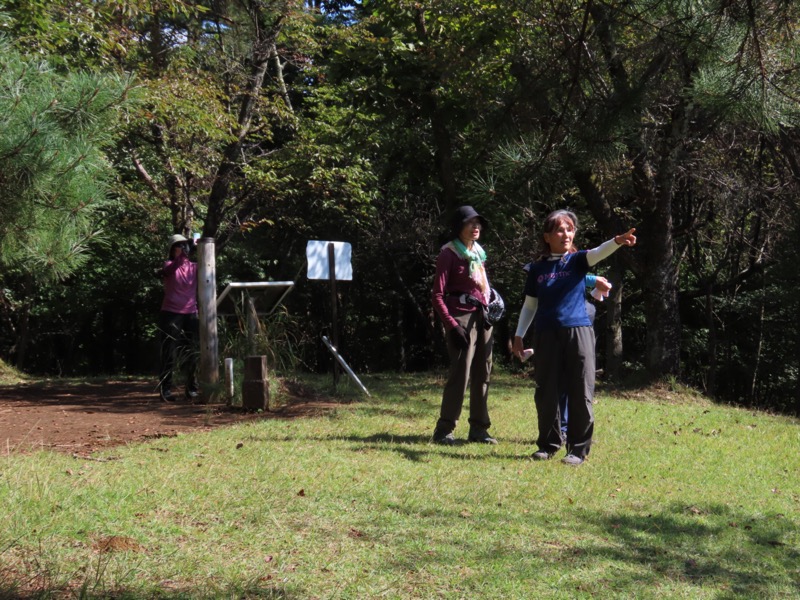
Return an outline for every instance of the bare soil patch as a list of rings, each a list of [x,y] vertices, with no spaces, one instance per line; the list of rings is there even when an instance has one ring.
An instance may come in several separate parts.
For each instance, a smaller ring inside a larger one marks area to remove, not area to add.
[[[4,453],[49,449],[86,456],[99,449],[161,437],[170,437],[182,432],[205,431],[216,427],[254,420],[307,416],[330,410],[338,404],[327,398],[315,395],[297,385],[285,384],[279,408],[266,413],[247,413],[238,408],[221,405],[192,404],[187,401],[163,403],[155,393],[153,382],[143,380],[72,384],[59,382],[0,386],[0,452]]]

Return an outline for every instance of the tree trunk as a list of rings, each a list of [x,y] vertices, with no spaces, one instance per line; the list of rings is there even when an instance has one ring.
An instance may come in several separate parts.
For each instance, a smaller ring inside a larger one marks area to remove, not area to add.
[[[642,241],[644,258],[643,272],[644,310],[647,330],[645,364],[651,378],[656,379],[668,374],[680,375],[680,317],[678,307],[678,293],[677,270],[674,259],[671,208],[671,191],[661,190],[653,210],[645,215],[644,233]]]
[[[31,306],[29,302],[25,302],[20,306],[19,310],[16,330],[17,334],[15,343],[13,347],[14,357],[14,366],[20,370],[24,370],[25,361],[27,356],[27,351],[30,344],[30,312]]]
[[[612,291],[607,300],[608,304],[606,311],[606,343],[604,372],[607,379],[613,381],[619,381],[623,359],[623,341],[621,321],[624,286],[623,278],[624,270],[621,266],[617,256],[612,256],[609,260],[611,268],[609,279],[613,286]]]
[[[456,180],[453,164],[453,157],[451,137],[441,113],[432,97],[429,101],[433,104],[432,119],[432,125],[435,148],[435,155],[439,179],[442,186],[443,201],[448,214],[454,211],[458,206],[460,202],[458,198]]]
[[[396,317],[395,324],[396,354],[397,368],[399,372],[407,372],[407,359],[405,349],[405,337],[404,333],[405,323],[405,313],[402,300],[401,302],[396,295],[393,299],[393,306]]]
[[[459,204],[456,179],[453,163],[452,139],[446,123],[446,119],[436,100],[432,88],[426,88],[422,95],[422,106],[431,123],[435,158],[439,180],[442,187],[442,200],[447,214],[451,213]],[[415,23],[417,34],[424,43],[430,42],[423,12],[419,7],[415,14]],[[434,86],[439,77],[439,73],[431,73],[429,79]]]
[[[21,304],[18,310],[18,316],[16,328],[16,340],[13,349],[15,359],[14,366],[23,371],[27,356],[27,352],[31,341],[30,324],[30,315],[33,303],[34,288],[32,276],[28,273],[22,286],[22,296],[26,299]]]
[[[641,141],[639,156],[634,160],[633,179],[634,189],[643,204],[642,221],[640,225],[642,260],[641,273],[644,296],[644,312],[647,326],[645,364],[651,379],[657,379],[667,375],[680,375],[681,328],[678,301],[678,271],[673,238],[673,200],[679,153],[685,140],[689,122],[687,102],[679,100],[673,109],[670,120],[663,128],[660,145],[656,148],[658,163],[654,164],[647,155],[649,146],[645,139]]]
[[[228,144],[223,151],[223,156],[215,174],[207,204],[208,208],[203,230],[203,237],[216,237],[223,219],[232,176],[239,170],[244,142],[250,131],[257,101],[272,54],[276,38],[280,32],[285,13],[278,14],[272,23],[268,23],[260,3],[254,2],[249,5],[252,17],[258,25],[256,29],[257,36],[253,44],[250,71],[246,87],[238,99],[240,106],[234,141]],[[282,10],[287,11],[289,6],[284,6]]]
[[[713,286],[708,284],[706,290],[706,299],[705,303],[706,313],[706,318],[708,329],[707,350],[709,359],[708,370],[708,374],[706,380],[706,393],[712,396],[716,393],[717,381],[716,383],[717,369],[717,335],[714,311]]]

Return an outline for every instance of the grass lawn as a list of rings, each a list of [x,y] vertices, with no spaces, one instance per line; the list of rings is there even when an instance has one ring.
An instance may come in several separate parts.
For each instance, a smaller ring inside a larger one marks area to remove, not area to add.
[[[597,390],[595,441],[590,460],[580,467],[534,461],[535,415],[530,381],[510,374],[496,374],[489,401],[499,446],[467,444],[441,448],[429,441],[439,407],[442,379],[430,374],[415,376],[363,376],[370,399],[346,387],[342,406],[325,415],[291,420],[276,419],[113,449],[86,460],[48,452],[0,457],[0,598],[623,598],[800,598],[800,425],[797,420],[716,405],[687,393],[653,390],[611,396]],[[465,419],[455,432],[462,441],[468,431]]]

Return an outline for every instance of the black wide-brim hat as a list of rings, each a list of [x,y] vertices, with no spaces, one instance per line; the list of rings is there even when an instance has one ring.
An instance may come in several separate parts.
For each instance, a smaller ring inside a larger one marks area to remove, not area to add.
[[[454,213],[451,220],[451,228],[454,238],[458,237],[465,223],[473,218],[477,218],[480,220],[481,224],[485,230],[488,226],[488,221],[482,216],[471,206],[465,205],[457,208]]]

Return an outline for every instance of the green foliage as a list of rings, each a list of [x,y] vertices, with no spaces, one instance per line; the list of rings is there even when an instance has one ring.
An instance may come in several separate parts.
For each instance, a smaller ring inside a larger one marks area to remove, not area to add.
[[[56,64],[66,69],[93,67],[112,68],[116,65],[129,66],[130,55],[135,55],[142,40],[137,31],[140,27],[153,33],[153,23],[161,22],[170,33],[164,32],[172,44],[183,35],[186,19],[208,10],[200,3],[183,0],[161,0],[155,3],[148,0],[126,0],[119,2],[73,2],[69,0],[9,0],[4,2],[0,16],[0,32],[8,36],[20,51],[47,56]]]
[[[800,159],[797,155],[797,3],[773,0],[758,3],[651,0],[568,3],[471,0],[331,2],[77,2],[18,0],[4,3],[0,28],[19,51],[4,68],[7,75],[22,60],[31,78],[45,57],[47,77],[75,80],[74,93],[57,89],[60,105],[32,104],[36,94],[6,94],[56,131],[46,146],[32,146],[26,160],[1,171],[5,197],[14,198],[33,168],[52,164],[58,173],[85,153],[72,177],[43,179],[30,190],[51,189],[36,202],[0,204],[5,272],[3,349],[10,353],[29,298],[37,366],[63,364],[64,369],[148,368],[127,352],[148,354],[159,297],[158,283],[145,274],[162,259],[159,241],[170,232],[208,229],[217,239],[219,281],[297,280],[287,303],[290,346],[307,369],[329,366],[317,338],[330,327],[330,299],[323,285],[304,281],[304,245],[310,239],[341,239],[353,243],[355,279],[338,289],[343,352],[358,371],[424,369],[444,361],[438,325],[430,310],[430,280],[444,222],[457,204],[473,203],[492,223],[484,236],[492,281],[508,301],[512,328],[525,277],[520,268],[533,254],[541,218],[554,208],[569,207],[580,214],[579,247],[591,247],[627,226],[640,227],[640,247],[626,254],[615,274],[623,280],[623,363],[658,372],[650,362],[652,340],[673,323],[683,378],[719,397],[762,406],[798,407],[791,300],[781,274],[793,264],[790,216],[796,208]],[[136,72],[144,101],[126,116],[111,156],[118,180],[83,167],[100,168],[103,156],[81,148],[90,130],[105,150],[115,125],[60,106],[81,106],[80,94],[95,88],[76,79],[89,67]],[[101,199],[79,211],[87,220],[62,219],[55,200],[84,186],[100,199],[113,187],[114,206]],[[9,122],[0,145],[13,154],[14,144],[27,138],[25,127]],[[64,283],[32,290],[25,274],[47,272]],[[100,228],[131,251],[122,254],[93,236]],[[54,339],[82,340],[53,360]],[[248,88],[258,67],[265,70],[260,89]],[[503,353],[508,332],[499,327],[496,348]],[[664,305],[676,311],[660,321],[653,316]],[[651,242],[663,233],[671,239],[663,247]],[[129,320],[121,316],[122,306],[137,313]],[[37,224],[37,231],[6,223]]]
[[[7,364],[0,358],[0,384],[5,385],[13,385],[26,381],[26,376],[11,366]]]
[[[87,261],[87,243],[97,235],[96,216],[106,201],[113,172],[102,150],[112,141],[113,127],[132,87],[128,79],[81,72],[63,76],[52,70],[44,60],[25,58],[3,41],[2,50],[5,58],[0,73],[0,164],[0,259],[5,266],[18,265],[41,280],[64,278]]]

